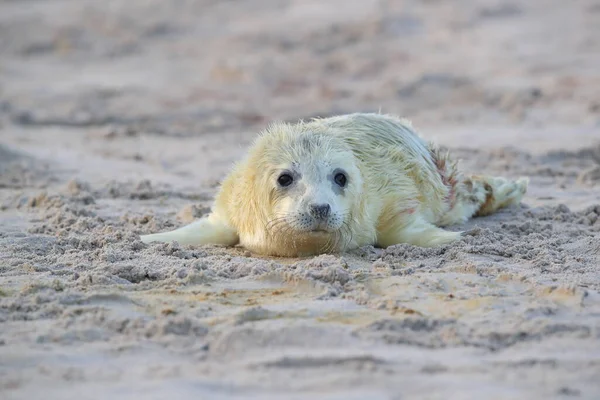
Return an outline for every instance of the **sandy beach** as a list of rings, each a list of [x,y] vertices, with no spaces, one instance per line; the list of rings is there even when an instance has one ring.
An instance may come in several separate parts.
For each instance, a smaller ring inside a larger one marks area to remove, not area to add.
[[[292,0],[221,1],[213,0],[0,0],[0,398],[5,399],[357,399],[600,399],[600,1],[476,1]],[[401,244],[384,249],[367,246],[349,253],[300,259],[260,257],[242,248],[141,243],[139,235],[178,227],[208,213],[220,181],[269,122],[379,110],[409,118],[422,136],[448,147],[465,172],[530,178],[530,188],[521,205],[449,229],[470,232],[460,243],[427,249]]]

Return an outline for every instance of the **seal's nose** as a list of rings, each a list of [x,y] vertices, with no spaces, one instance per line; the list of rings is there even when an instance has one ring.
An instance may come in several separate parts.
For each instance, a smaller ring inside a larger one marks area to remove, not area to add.
[[[318,219],[325,220],[323,219],[329,218],[328,217],[330,213],[330,205],[328,204],[313,204],[309,206],[309,212],[312,217]]]

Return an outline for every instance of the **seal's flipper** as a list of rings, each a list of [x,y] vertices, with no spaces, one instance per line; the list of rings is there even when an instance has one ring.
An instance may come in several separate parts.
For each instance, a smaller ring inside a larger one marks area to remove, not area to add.
[[[444,226],[454,224],[460,224],[465,222],[472,217],[483,216],[489,215],[502,208],[519,204],[527,190],[529,179],[525,177],[520,178],[515,181],[506,179],[501,177],[485,176],[472,176],[463,178],[456,188],[456,200],[452,208],[445,213],[436,224],[439,226]]]
[[[141,239],[143,243],[176,241],[182,245],[192,245],[215,244],[230,246],[236,245],[239,241],[237,232],[215,215],[212,214],[180,228],[167,232],[146,235],[142,235]]]
[[[519,204],[527,190],[529,179],[525,177],[520,178],[514,181],[499,177],[474,177],[473,181],[482,183],[486,191],[486,199],[478,210],[475,216],[485,216],[493,213],[502,208],[515,204]]]
[[[379,234],[378,243],[381,247],[386,247],[397,244],[405,243],[421,247],[433,247],[452,243],[459,240],[462,236],[462,232],[448,231],[434,225],[425,221],[420,217],[416,217],[410,222],[406,221],[398,225],[391,224],[389,229]]]

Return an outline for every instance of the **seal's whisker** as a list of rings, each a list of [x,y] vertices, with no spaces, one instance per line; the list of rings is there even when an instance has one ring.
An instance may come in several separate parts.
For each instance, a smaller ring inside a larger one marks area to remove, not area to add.
[[[334,235],[328,235],[327,241],[325,243],[321,248],[321,251],[328,253],[331,251],[332,245],[332,239],[334,236],[336,232],[334,232]]]
[[[341,240],[343,236],[342,232],[343,231],[339,230],[337,232],[336,230],[335,241],[335,245],[334,247],[336,252],[340,252],[342,249],[340,246]]]
[[[348,219],[349,218],[344,218],[343,227],[346,231],[344,247],[344,249],[348,248],[348,247],[352,242],[353,236],[353,232],[349,222],[348,223]],[[351,212],[346,215],[346,217],[348,217],[349,215],[351,221],[354,221],[353,217]]]
[[[288,217],[287,215],[283,215],[285,216],[277,217],[271,220],[265,225],[265,229],[268,235],[271,236],[278,231],[280,226],[286,224],[286,221]]]

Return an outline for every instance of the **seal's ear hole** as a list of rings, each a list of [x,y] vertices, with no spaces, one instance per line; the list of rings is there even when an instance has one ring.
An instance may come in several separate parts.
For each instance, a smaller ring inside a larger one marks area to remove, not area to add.
[[[340,172],[336,174],[334,178],[335,183],[341,187],[345,187],[345,186],[347,182],[347,178],[345,174]]]
[[[286,187],[291,185],[293,182],[293,177],[290,175],[286,173],[284,173],[279,176],[277,180],[278,184],[282,187]]]

